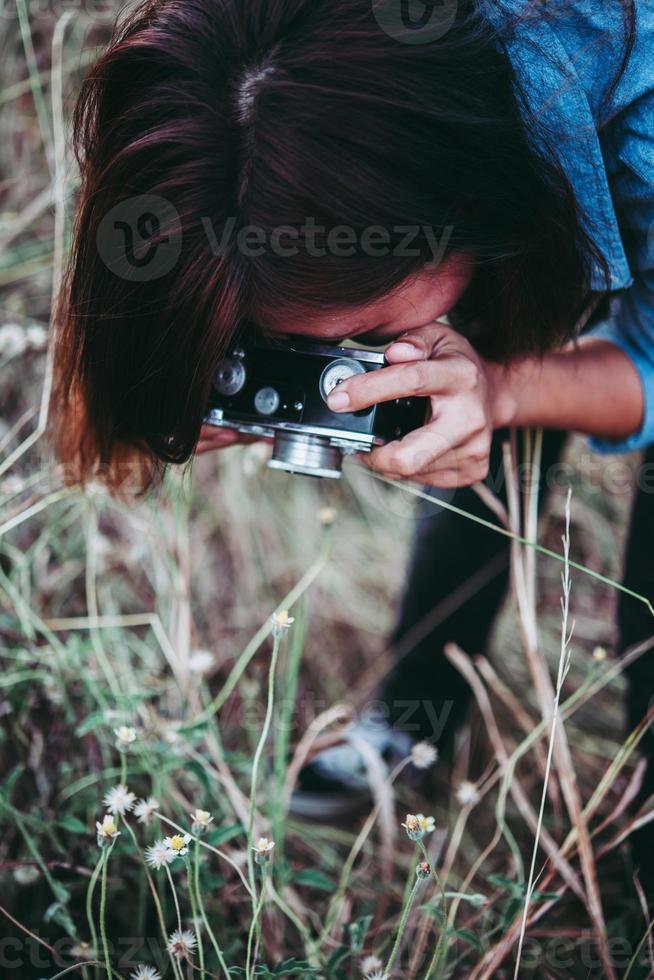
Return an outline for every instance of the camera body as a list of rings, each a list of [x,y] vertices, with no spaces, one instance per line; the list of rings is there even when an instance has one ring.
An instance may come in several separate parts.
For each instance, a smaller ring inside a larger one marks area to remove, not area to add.
[[[234,429],[245,434],[274,438],[270,467],[294,473],[339,479],[344,455],[367,451],[390,440],[398,439],[425,423],[427,404],[426,398],[402,398],[353,413],[333,413],[325,401],[332,390],[348,377],[380,369],[386,364],[383,352],[318,344],[304,339],[287,342],[259,339],[249,344],[234,348],[220,364],[217,370],[205,420],[207,424]]]

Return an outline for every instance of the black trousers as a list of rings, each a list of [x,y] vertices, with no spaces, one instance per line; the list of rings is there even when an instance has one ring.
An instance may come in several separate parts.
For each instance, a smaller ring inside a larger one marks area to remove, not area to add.
[[[464,518],[427,503],[418,518],[412,560],[402,607],[391,645],[399,656],[379,695],[388,708],[392,724],[409,732],[414,739],[425,739],[447,746],[470,701],[469,687],[443,653],[444,644],[454,640],[468,655],[483,651],[509,581],[509,544],[507,539]],[[624,585],[654,601],[654,491],[643,482],[636,494],[626,554]],[[628,726],[631,731],[649,710],[654,694],[654,646],[626,669]],[[644,604],[620,593],[618,613],[619,654],[636,643],[654,636],[654,619]],[[543,440],[540,500],[546,499],[549,475],[557,464],[566,436],[559,432],[545,432]],[[654,895],[654,831],[646,827],[635,840],[638,861]],[[459,489],[451,500],[460,508],[489,520],[494,517],[472,489]],[[651,726],[640,745],[649,762],[639,803],[654,792],[654,733]],[[499,432],[492,447],[490,473],[495,487],[503,485],[501,445],[507,434]],[[646,452],[642,465],[654,470],[654,446]]]

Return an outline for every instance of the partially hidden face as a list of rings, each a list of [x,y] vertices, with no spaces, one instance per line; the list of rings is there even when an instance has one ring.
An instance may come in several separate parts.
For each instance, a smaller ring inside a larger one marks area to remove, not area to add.
[[[418,274],[387,295],[370,303],[352,310],[314,314],[310,312],[295,321],[283,318],[283,311],[273,319],[259,320],[258,324],[268,335],[277,336],[300,335],[335,344],[354,339],[364,345],[381,346],[389,343],[401,335],[445,316],[458,302],[471,281],[473,273],[472,260],[463,253],[452,253],[436,269]]]

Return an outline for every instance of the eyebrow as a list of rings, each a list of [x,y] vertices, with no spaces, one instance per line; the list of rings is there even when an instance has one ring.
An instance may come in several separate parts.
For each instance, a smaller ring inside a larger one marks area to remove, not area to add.
[[[321,340],[328,343],[339,343],[351,339],[360,333],[369,333],[374,331],[385,325],[386,321],[380,324],[375,323],[371,326],[364,320],[358,322],[352,326],[352,329],[342,334],[338,334],[316,337],[315,340]],[[294,331],[290,333],[286,333],[283,328],[267,328],[259,326],[259,329],[266,335],[273,338],[278,337],[291,338],[297,335],[302,335],[300,331]]]

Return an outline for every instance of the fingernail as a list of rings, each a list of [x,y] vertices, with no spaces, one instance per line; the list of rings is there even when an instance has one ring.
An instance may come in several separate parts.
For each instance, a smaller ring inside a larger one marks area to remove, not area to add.
[[[346,391],[339,390],[333,392],[329,395],[327,403],[331,411],[341,411],[347,408],[350,402],[349,396]]]
[[[411,358],[416,356],[420,356],[421,352],[414,344],[402,342],[398,342],[391,345],[394,354],[402,358]]]

